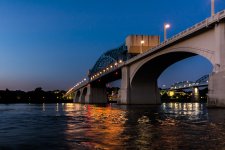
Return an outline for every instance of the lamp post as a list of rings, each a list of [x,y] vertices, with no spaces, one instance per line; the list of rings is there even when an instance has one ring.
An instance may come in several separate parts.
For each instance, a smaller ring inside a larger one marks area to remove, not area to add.
[[[145,41],[143,40],[141,40],[141,53],[143,53],[143,45]]]
[[[170,28],[170,24],[165,23],[164,26],[164,41],[168,40],[167,39],[167,29]]]
[[[214,16],[215,14],[215,0],[211,0],[211,16]]]

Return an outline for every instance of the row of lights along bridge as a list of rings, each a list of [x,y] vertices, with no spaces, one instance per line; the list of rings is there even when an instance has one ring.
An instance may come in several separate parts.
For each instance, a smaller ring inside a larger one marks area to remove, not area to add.
[[[120,64],[124,61],[120,60],[119,61],[114,63],[115,64],[112,64],[101,71],[97,73],[90,78],[92,80],[107,72],[113,69],[113,68],[117,68],[119,64]]]
[[[91,77],[90,76],[90,80],[93,80],[105,73],[109,71],[118,67],[118,65],[122,63],[124,61],[120,60],[119,61],[114,63],[114,65],[112,64],[101,71],[97,73]],[[86,82],[87,80],[85,77],[83,80],[79,82],[69,90],[68,91],[67,93],[69,93],[75,88]]]

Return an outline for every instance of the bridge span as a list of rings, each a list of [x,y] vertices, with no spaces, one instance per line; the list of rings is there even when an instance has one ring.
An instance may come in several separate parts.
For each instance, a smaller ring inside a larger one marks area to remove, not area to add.
[[[157,81],[158,78],[165,69],[171,65],[183,59],[197,55],[201,55],[210,61],[213,66],[213,71],[208,80],[208,87],[209,91],[208,96],[208,106],[217,107],[225,107],[225,10],[224,10],[206,19],[183,31],[163,42],[159,43],[159,36],[145,36],[141,35],[137,36],[129,36],[124,44],[118,48],[108,51],[101,56],[91,70],[87,78],[77,84],[66,93],[68,94],[73,94],[74,102],[87,103],[106,103],[106,84],[116,80],[121,79],[121,98],[118,102],[118,104],[159,104],[161,103]]]
[[[209,75],[205,75],[203,76],[194,82],[192,81],[184,81],[175,83],[172,85],[171,86],[169,89],[169,90],[173,90],[186,89],[190,89],[196,87],[207,87],[208,85]]]

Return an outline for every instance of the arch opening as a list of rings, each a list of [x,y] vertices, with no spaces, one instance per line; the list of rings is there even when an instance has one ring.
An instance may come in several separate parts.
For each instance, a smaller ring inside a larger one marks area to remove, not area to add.
[[[185,62],[185,59],[192,57],[197,55],[197,54],[189,52],[171,52],[161,55],[160,55],[143,63],[143,65],[138,68],[131,79],[130,86],[131,84],[131,103],[136,103],[133,101],[138,101],[141,103],[153,104],[157,104],[161,103],[161,100],[160,91],[158,87],[159,83],[160,85],[164,85],[166,84],[162,82],[162,77],[165,77],[164,82],[165,80],[169,80],[171,81],[167,83],[174,82],[171,79],[165,76],[164,72],[167,72],[168,68],[170,70],[172,78],[176,78],[176,72],[172,72],[170,68],[174,65],[172,64],[176,64],[180,62]],[[209,61],[207,57],[203,58],[204,56],[201,58],[208,62],[208,64],[211,64],[211,71],[212,69],[212,61]],[[193,66],[193,70],[194,68],[196,66]]]
[[[174,64],[173,64],[164,70],[159,76],[157,80],[159,91],[160,89],[160,94],[161,102],[207,102],[208,84],[210,74],[212,73],[213,67],[210,61],[207,59],[199,55],[192,57],[180,61]]]
[[[120,93],[121,85],[121,79],[119,79],[114,81],[113,81],[106,84],[106,91],[108,103],[116,103],[121,97],[121,91]]]
[[[98,91],[99,92],[95,99],[100,98],[99,95],[102,95],[103,99],[102,97],[102,102],[107,103],[114,103],[118,101],[120,97],[119,88],[120,90],[121,85],[121,81],[122,75],[121,68],[118,69],[108,73],[97,80],[93,81],[91,84],[92,90],[94,89],[98,90],[95,93]]]

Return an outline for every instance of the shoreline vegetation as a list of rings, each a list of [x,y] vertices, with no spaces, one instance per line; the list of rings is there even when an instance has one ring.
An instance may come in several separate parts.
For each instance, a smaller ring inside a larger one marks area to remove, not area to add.
[[[72,100],[64,98],[63,95],[67,92],[62,90],[47,91],[43,91],[41,87],[39,87],[35,89],[36,90],[26,92],[19,90],[13,91],[8,89],[4,90],[0,90],[0,103],[8,104],[9,103],[71,103],[72,101]]]
[[[19,90],[13,91],[8,89],[4,90],[0,90],[0,103],[2,104],[17,103],[73,103],[73,99],[70,97],[66,97],[64,96],[66,92],[67,91],[62,90],[44,91],[43,91],[41,87],[39,87],[35,89],[36,90],[26,92]],[[161,101],[164,102],[207,102],[207,96],[208,90],[209,89],[205,88],[200,90],[196,98],[196,95],[192,95],[192,91],[186,91],[182,90],[174,91],[164,90],[160,89],[160,93]],[[117,101],[120,97],[119,96],[120,94],[118,86],[113,88],[107,88],[106,92],[108,98],[107,102],[110,103],[117,103]]]

